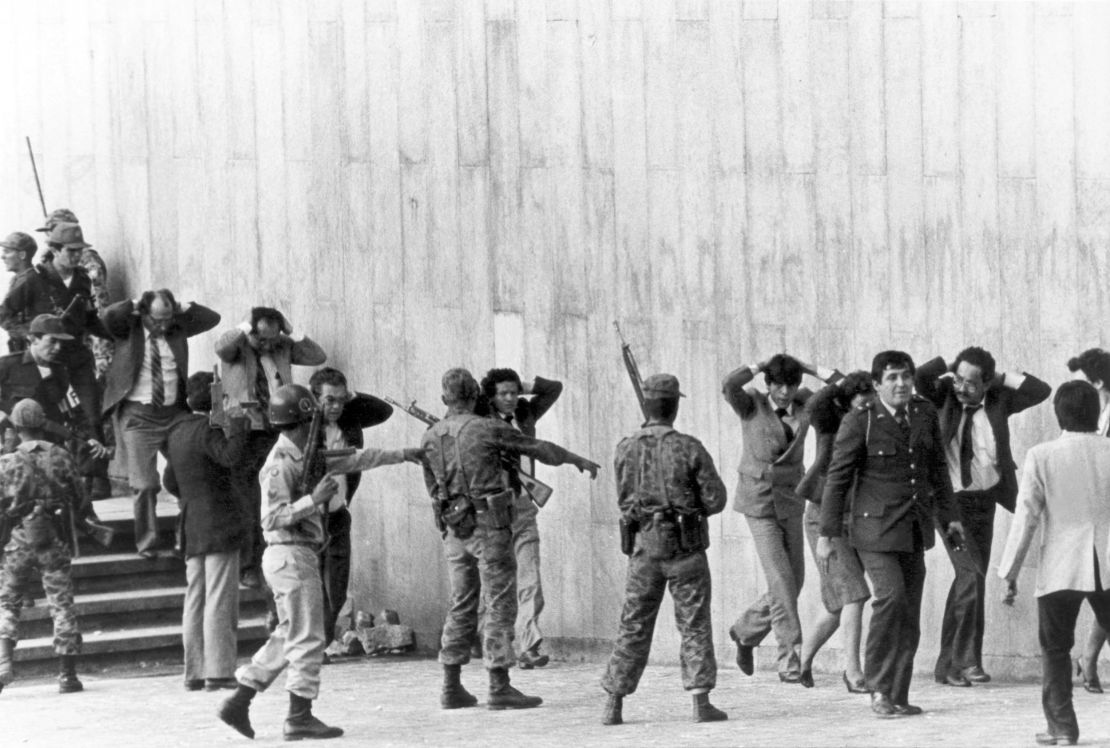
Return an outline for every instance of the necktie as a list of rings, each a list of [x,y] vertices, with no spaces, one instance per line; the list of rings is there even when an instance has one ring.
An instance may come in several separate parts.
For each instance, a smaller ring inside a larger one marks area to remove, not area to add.
[[[896,409],[895,416],[895,420],[904,432],[909,432],[909,426],[907,413],[904,407],[900,407]]]
[[[262,358],[258,358],[256,365],[255,398],[264,412],[267,409],[270,398],[270,393],[267,375],[261,359]]]
[[[784,420],[787,415],[787,409],[783,408],[778,408],[775,412],[779,419],[785,432],[787,442],[790,443],[794,438],[794,432],[790,425]]]
[[[151,353],[150,357],[151,365],[151,405],[154,407],[163,407],[165,400],[165,392],[160,349],[158,336],[150,335]]]
[[[959,447],[962,488],[966,488],[972,483],[971,464],[973,460],[972,425],[974,415],[981,406],[968,406],[963,409],[964,416],[961,428]]]

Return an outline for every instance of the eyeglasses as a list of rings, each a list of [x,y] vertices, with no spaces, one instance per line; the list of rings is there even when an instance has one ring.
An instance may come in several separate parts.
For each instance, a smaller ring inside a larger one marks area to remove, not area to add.
[[[965,379],[958,376],[954,376],[953,384],[956,389],[964,390],[973,392],[982,389],[984,383]]]

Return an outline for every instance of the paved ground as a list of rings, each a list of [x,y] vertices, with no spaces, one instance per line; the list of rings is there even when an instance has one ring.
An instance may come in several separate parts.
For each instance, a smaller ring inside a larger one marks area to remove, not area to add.
[[[541,671],[513,672],[515,685],[546,700],[541,708],[517,712],[491,712],[481,707],[449,712],[438,709],[439,666],[430,659],[379,658],[344,661],[325,668],[322,695],[315,708],[318,716],[347,730],[339,745],[662,746],[688,745],[711,746],[1031,746],[1033,733],[1043,728],[1038,684],[991,684],[964,690],[939,686],[918,677],[910,699],[927,710],[921,717],[880,721],[870,716],[867,697],[847,694],[836,674],[818,674],[814,690],[780,684],[772,671],[744,677],[731,665],[723,669],[712,700],[731,715],[729,722],[706,725],[689,723],[689,698],[683,693],[677,667],[648,667],[639,693],[625,701],[625,726],[604,728],[597,723],[604,695],[598,685],[600,665],[555,663]],[[275,689],[256,698],[252,714],[258,737],[251,743],[214,719],[214,710],[226,693],[185,693],[177,673],[127,678],[85,676],[86,692],[61,697],[51,681],[18,682],[0,693],[0,742],[5,746],[168,746],[275,745],[281,743],[281,724],[288,701],[284,691]],[[1094,696],[1077,689],[1076,698],[1084,745],[1110,745],[1110,695]],[[484,696],[485,675],[473,665],[464,669],[464,683],[477,695]]]

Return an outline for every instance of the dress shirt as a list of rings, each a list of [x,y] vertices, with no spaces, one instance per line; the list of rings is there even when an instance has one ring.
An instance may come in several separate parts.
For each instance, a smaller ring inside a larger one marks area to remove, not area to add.
[[[159,348],[163,383],[164,399],[164,404],[171,405],[177,402],[177,389],[179,384],[177,366],[172,349],[163,335],[156,338]],[[147,330],[144,337],[144,350],[142,363],[137,380],[125,399],[147,404],[151,403],[152,389],[151,347],[149,343],[152,334]]]
[[[971,438],[972,442],[971,482],[967,487],[963,487],[960,458],[961,438],[967,413],[965,409],[961,414],[960,423],[952,439],[946,446],[946,457],[951,481],[955,491],[984,491],[996,485],[1000,478],[997,466],[996,440],[985,407],[979,407],[972,416]]]

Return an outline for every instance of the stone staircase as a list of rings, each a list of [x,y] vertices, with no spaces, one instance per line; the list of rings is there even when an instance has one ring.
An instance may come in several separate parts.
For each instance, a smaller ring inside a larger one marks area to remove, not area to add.
[[[131,497],[98,501],[95,508],[103,523],[116,530],[111,548],[104,549],[86,538],[81,538],[81,555],[72,565],[78,614],[84,642],[80,671],[87,672],[118,667],[178,666],[182,662],[181,621],[185,591],[185,562],[166,550],[156,559],[144,559],[135,554]],[[31,587],[36,606],[23,609],[20,628],[21,639],[14,653],[19,676],[53,673],[56,663],[52,642],[52,618],[40,584],[36,579]],[[239,641],[241,648],[250,649],[266,638],[265,617],[265,592],[240,587]],[[171,548],[178,510],[175,498],[164,493],[157,504],[162,547]]]

